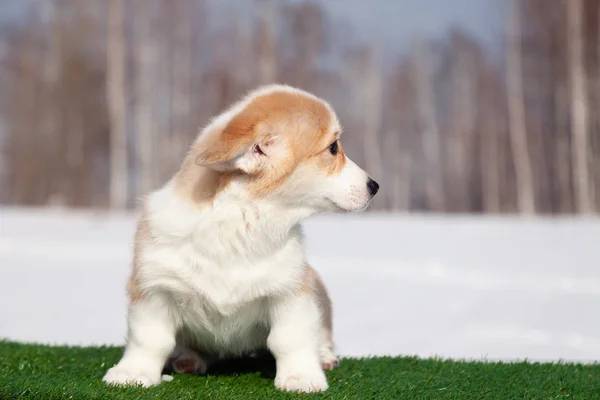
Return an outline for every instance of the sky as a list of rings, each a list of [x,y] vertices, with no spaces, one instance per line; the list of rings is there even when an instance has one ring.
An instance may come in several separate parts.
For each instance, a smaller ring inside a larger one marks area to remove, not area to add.
[[[16,20],[23,15],[28,6],[34,2],[33,0],[0,0],[0,23],[12,22]]]
[[[397,50],[407,50],[415,36],[439,37],[452,26],[461,27],[473,35],[492,51],[498,45],[504,22],[507,2],[502,0],[324,0],[315,0],[324,7],[335,24],[351,27],[355,38],[372,38],[377,39]],[[30,4],[45,0],[0,0],[0,23],[13,22],[18,20]],[[220,0],[221,4],[244,7],[253,5],[254,0]],[[296,3],[303,0],[287,0]]]
[[[370,1],[358,0],[318,0],[329,12],[331,17],[336,21],[354,24],[357,36],[378,35],[384,42],[402,49],[409,45],[415,36],[439,37],[452,26],[459,26],[467,31],[477,38],[488,47],[497,46],[499,36],[502,32],[507,1],[499,0],[374,0]]]

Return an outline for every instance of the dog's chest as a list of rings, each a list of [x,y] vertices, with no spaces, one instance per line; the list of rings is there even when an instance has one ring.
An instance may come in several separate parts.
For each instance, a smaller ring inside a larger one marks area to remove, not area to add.
[[[272,256],[260,259],[250,260],[237,259],[226,262],[222,261],[218,262],[207,258],[190,244],[179,249],[180,253],[180,271],[184,273],[178,278],[186,288],[187,296],[196,299],[201,298],[208,308],[213,309],[225,315],[235,312],[239,308],[261,298],[273,296],[293,289],[301,278],[302,267],[302,260],[295,256],[293,249],[283,249]]]
[[[222,205],[209,212],[196,210],[170,196],[162,200],[159,196],[150,204],[154,204],[151,222],[152,235],[155,239],[152,244],[145,245],[142,251],[141,272],[146,289],[167,292],[174,301],[183,323],[201,335],[225,340],[238,336],[246,336],[268,320],[268,299],[291,292],[299,286],[305,274],[305,259],[300,228],[290,218],[274,218],[275,213],[255,207],[243,207]]]
[[[179,248],[180,269],[172,277],[180,283],[173,288],[172,297],[177,300],[182,323],[193,337],[206,348],[214,351],[238,353],[263,346],[269,323],[269,298],[294,290],[302,279],[301,259],[294,249],[285,248],[268,258],[246,262],[239,261],[228,264],[223,264],[208,260],[190,244]]]
[[[181,310],[182,326],[187,337],[206,351],[224,354],[238,354],[258,348],[264,347],[269,328],[268,307],[268,299],[257,299],[235,305],[229,304],[225,313],[202,300],[198,298],[192,298],[187,307]]]

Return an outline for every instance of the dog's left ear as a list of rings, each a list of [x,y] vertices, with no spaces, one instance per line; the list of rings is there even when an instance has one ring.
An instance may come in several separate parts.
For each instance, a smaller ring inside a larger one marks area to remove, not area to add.
[[[242,116],[235,117],[223,130],[216,129],[208,130],[202,134],[194,147],[196,153],[195,164],[221,171],[231,171],[238,170],[248,173],[253,173],[258,171],[267,164],[271,158],[275,156],[281,145],[280,137],[270,132],[265,127],[255,123]]]

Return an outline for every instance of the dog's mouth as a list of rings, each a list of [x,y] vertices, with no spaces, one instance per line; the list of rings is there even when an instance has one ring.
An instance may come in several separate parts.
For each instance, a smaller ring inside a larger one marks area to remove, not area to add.
[[[363,207],[357,210],[354,211],[356,212],[361,212],[365,211],[370,208],[372,202],[372,198],[367,201],[367,202]]]
[[[327,197],[327,201],[331,204],[333,211],[332,209],[333,212],[344,213],[357,213],[365,211],[369,208],[372,202],[372,198],[371,198],[361,207],[356,209],[354,208],[347,208],[343,207],[333,200]]]
[[[357,212],[355,213],[363,212],[369,209],[372,203],[373,197],[370,197],[366,203],[360,208],[352,211],[350,212]]]

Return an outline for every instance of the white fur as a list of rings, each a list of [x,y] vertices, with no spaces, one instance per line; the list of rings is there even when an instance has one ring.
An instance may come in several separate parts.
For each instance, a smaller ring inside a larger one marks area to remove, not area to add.
[[[298,208],[307,207],[311,209],[311,213],[316,212],[345,211],[361,211],[368,207],[372,198],[366,184],[369,178],[365,171],[360,168],[350,159],[346,156],[346,162],[340,173],[336,175],[327,175],[320,171],[316,171],[310,166],[298,168],[289,183],[281,188],[279,195],[287,200],[291,206]]]
[[[130,305],[128,315],[128,342],[123,357],[119,363],[108,371],[104,378],[107,383],[133,383],[140,384],[145,387],[155,385],[161,382],[161,373],[165,361],[175,345],[175,318],[164,305],[166,299],[164,294],[159,294],[141,303]]]
[[[128,321],[130,329],[126,351],[122,361],[107,373],[104,380],[110,383],[136,382],[145,385],[158,385],[163,365],[175,345],[174,333],[183,326],[194,332],[203,349],[223,356],[237,355],[270,345],[282,350],[276,356],[283,375],[278,373],[277,388],[297,388],[300,381],[306,390],[323,389],[327,386],[320,364],[319,351],[321,337],[318,322],[321,316],[313,298],[298,298],[291,295],[304,277],[305,256],[302,245],[302,234],[297,222],[305,216],[305,212],[287,213],[273,205],[231,202],[235,188],[221,195],[212,209],[198,210],[175,195],[170,184],[149,197],[148,207],[152,232],[159,240],[141,253],[139,275],[144,291],[157,294],[151,303],[145,300],[130,307]],[[305,343],[298,354],[287,350],[300,346],[299,334]],[[279,334],[288,331],[294,335]]]
[[[141,383],[145,387],[161,383],[161,372],[169,355],[176,357],[188,350],[176,347],[176,333],[183,330],[191,334],[203,351],[221,356],[239,355],[263,348],[271,350],[277,362],[276,387],[284,390],[317,391],[327,390],[328,384],[320,363],[336,361],[332,346],[323,333],[321,311],[313,294],[298,291],[307,270],[300,222],[314,213],[338,208],[353,210],[364,208],[370,200],[366,188],[367,174],[349,160],[342,172],[334,177],[327,177],[318,171],[298,170],[288,183],[269,196],[257,201],[246,196],[243,183],[234,182],[216,197],[211,205],[201,206],[178,197],[172,181],[149,196],[145,205],[150,229],[155,242],[139,248],[138,278],[140,289],[148,295],[129,306],[126,350],[120,362],[106,373],[104,381],[111,384]],[[213,120],[211,126],[225,124],[252,99],[247,98]],[[274,90],[297,90],[277,85],[258,91],[255,96]],[[194,359],[201,371],[207,370],[202,360]]]
[[[285,297],[273,302],[270,309],[272,325],[267,344],[277,361],[277,375],[275,379],[275,386],[281,389],[307,391],[311,392],[326,390],[328,386],[325,375],[322,370],[319,357],[320,317],[319,311],[314,299],[308,295],[298,297]]]

